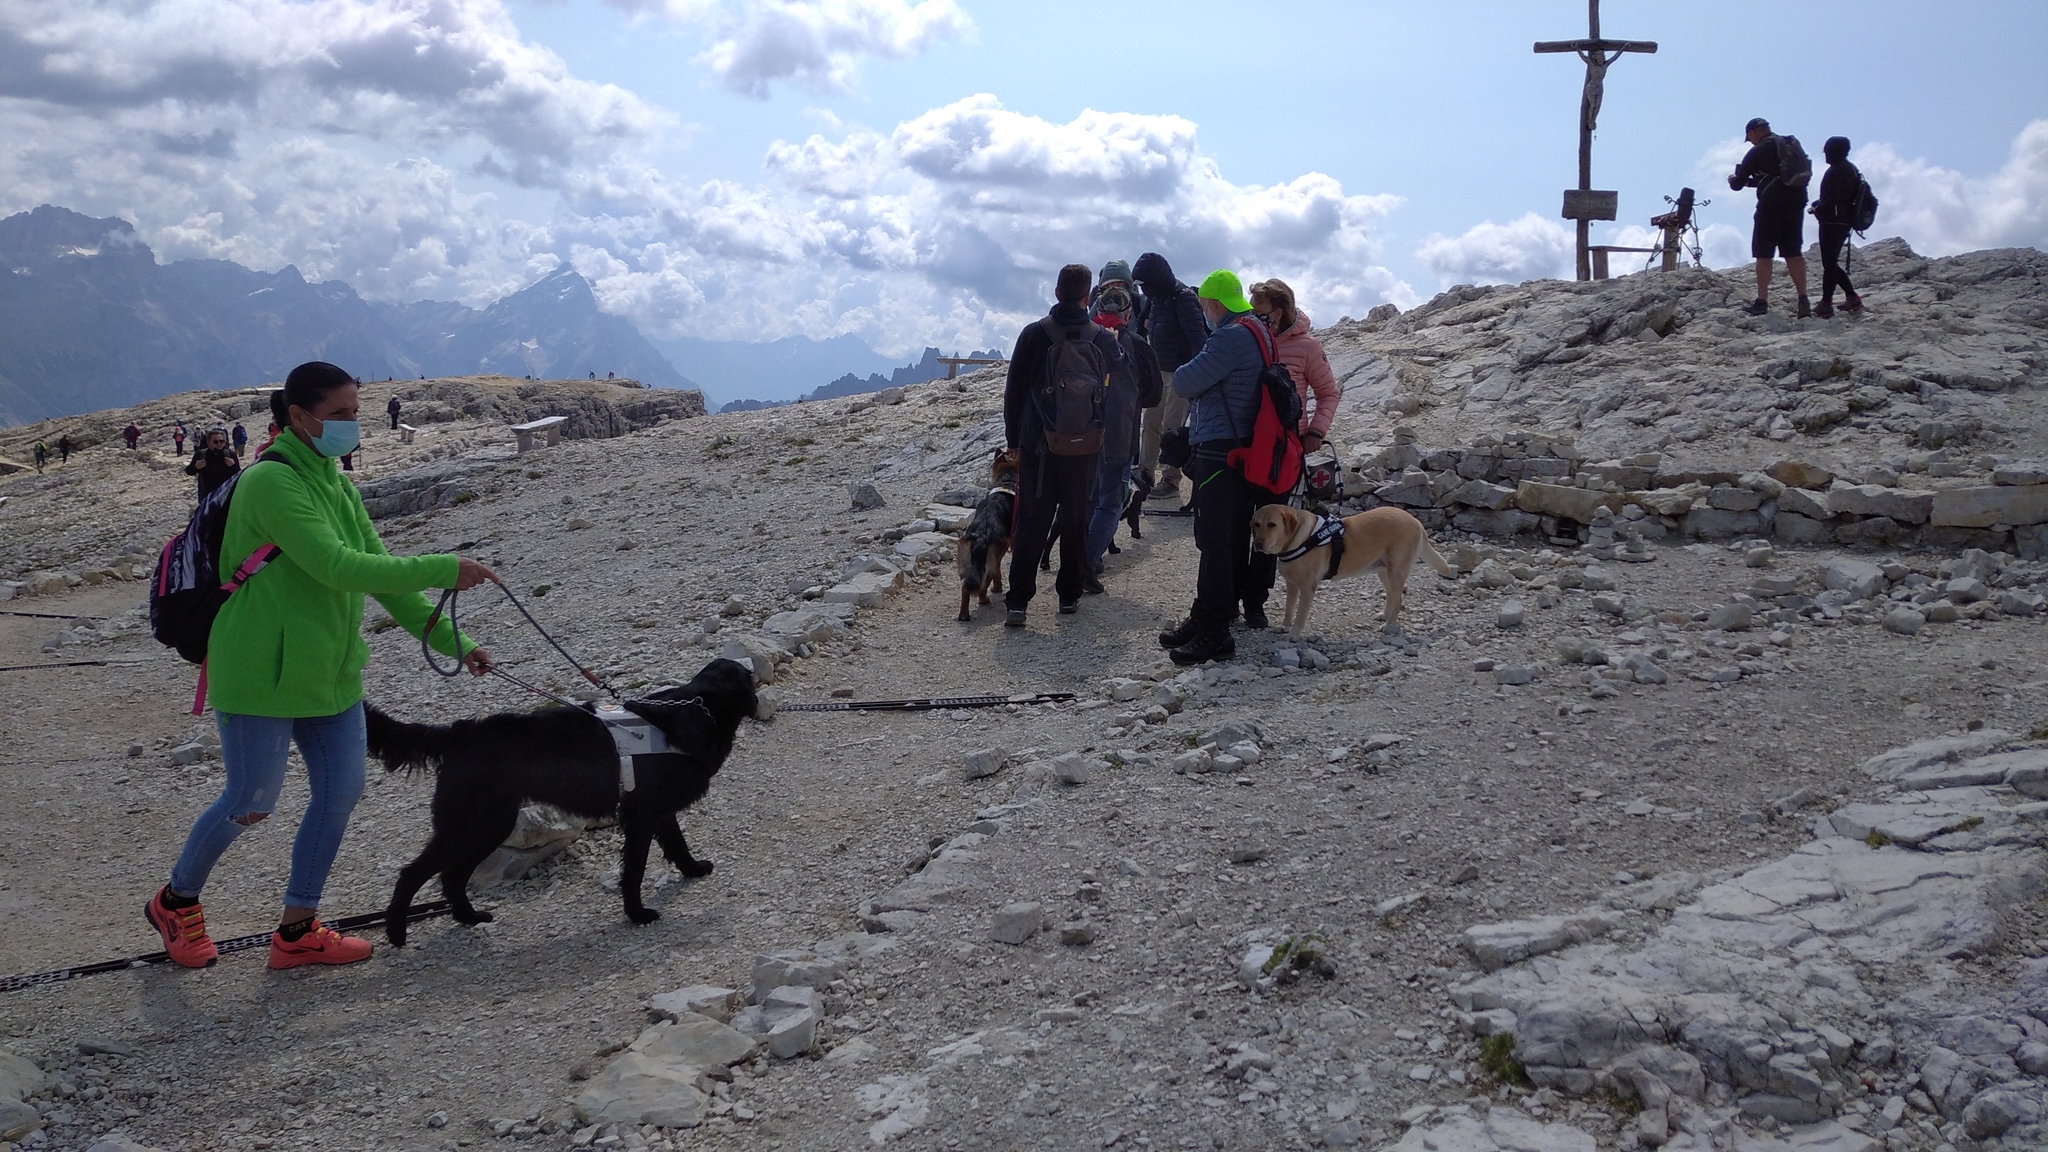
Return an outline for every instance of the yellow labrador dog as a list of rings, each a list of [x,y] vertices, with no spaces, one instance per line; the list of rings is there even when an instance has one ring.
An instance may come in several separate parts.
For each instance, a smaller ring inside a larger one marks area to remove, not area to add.
[[[1419,520],[1399,508],[1384,506],[1334,520],[1280,504],[1270,504],[1256,510],[1251,525],[1254,548],[1278,557],[1278,571],[1287,587],[1284,621],[1290,639],[1300,640],[1319,583],[1377,570],[1387,596],[1383,618],[1388,626],[1396,622],[1409,572],[1418,555],[1442,576],[1454,576],[1454,569],[1431,545]]]

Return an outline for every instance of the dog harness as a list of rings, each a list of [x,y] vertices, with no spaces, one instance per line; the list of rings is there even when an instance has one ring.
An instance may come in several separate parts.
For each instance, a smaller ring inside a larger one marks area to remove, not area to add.
[[[1328,516],[1319,516],[1316,527],[1302,544],[1278,554],[1275,559],[1279,562],[1289,562],[1299,559],[1315,548],[1325,546],[1330,548],[1329,562],[1322,579],[1331,580],[1337,576],[1344,550],[1344,525],[1341,519]]]
[[[632,792],[636,786],[633,758],[638,755],[672,751],[663,732],[644,718],[615,703],[607,703],[596,706],[595,714],[605,725],[613,741],[619,757],[620,787],[621,794]]]

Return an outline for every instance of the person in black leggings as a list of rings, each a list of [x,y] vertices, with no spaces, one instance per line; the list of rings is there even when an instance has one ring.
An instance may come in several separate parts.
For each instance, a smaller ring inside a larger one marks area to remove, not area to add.
[[[1819,245],[1823,266],[1822,299],[1814,314],[1821,318],[1831,318],[1835,311],[1832,301],[1837,285],[1845,294],[1843,311],[1861,313],[1863,306],[1839,260],[1849,237],[1854,208],[1862,180],[1859,169],[1847,160],[1851,142],[1846,137],[1833,136],[1824,143],[1823,150],[1828,166],[1820,185],[1819,195],[1811,210],[1818,222]]]

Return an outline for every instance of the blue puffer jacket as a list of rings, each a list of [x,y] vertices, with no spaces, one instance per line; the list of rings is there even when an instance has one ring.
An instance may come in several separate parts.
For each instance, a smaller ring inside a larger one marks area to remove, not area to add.
[[[1251,437],[1258,412],[1259,395],[1258,378],[1264,363],[1256,337],[1235,321],[1251,313],[1233,314],[1212,332],[1199,354],[1174,372],[1172,387],[1176,393],[1192,401],[1189,422],[1191,444],[1215,441],[1242,441]]]

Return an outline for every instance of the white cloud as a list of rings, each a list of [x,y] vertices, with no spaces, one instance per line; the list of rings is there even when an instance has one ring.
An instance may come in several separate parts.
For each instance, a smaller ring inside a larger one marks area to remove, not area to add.
[[[793,82],[817,92],[840,93],[853,87],[865,58],[911,60],[942,42],[971,35],[973,24],[955,0],[610,0],[616,6],[632,11],[660,11],[681,22],[709,26],[713,39],[700,59],[726,86],[745,95],[766,99],[776,83]]]
[[[98,125],[119,125],[149,136],[164,153],[227,156],[247,131],[294,129],[331,137],[356,136],[387,147],[439,147],[468,142],[484,169],[524,184],[551,184],[563,170],[648,141],[671,119],[622,88],[575,78],[555,53],[523,40],[498,0],[209,0],[12,0],[0,8],[0,101],[58,120],[68,113]]]
[[[1433,234],[1416,250],[1416,256],[1437,275],[1443,287],[1455,284],[1513,283],[1531,279],[1572,276],[1574,268],[1575,230],[1531,212],[1504,225],[1485,221],[1452,238]]]
[[[1934,256],[1985,248],[2025,246],[2048,249],[2048,118],[2028,123],[2016,137],[2004,166],[1987,177],[1973,177],[1917,159],[1907,159],[1889,144],[1878,143],[1854,148],[1849,158],[1859,166],[1881,203],[1872,236],[1902,236],[1921,254]]]

